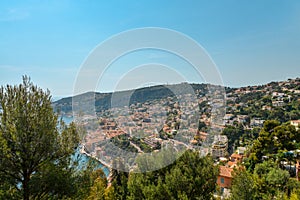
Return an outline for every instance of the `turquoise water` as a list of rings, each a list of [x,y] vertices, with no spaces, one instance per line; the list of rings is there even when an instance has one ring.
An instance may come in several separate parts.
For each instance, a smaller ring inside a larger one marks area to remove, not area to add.
[[[62,116],[63,121],[68,125],[73,121],[73,117],[66,116]]]
[[[90,158],[84,154],[81,154],[80,152],[80,148],[78,148],[75,153],[74,158],[75,160],[78,156],[79,160],[79,168],[83,168],[88,162]],[[108,177],[109,173],[110,172],[108,168],[103,165],[99,162],[99,164],[98,168],[101,168],[104,172],[107,177]],[[63,116],[62,118],[64,122],[68,125],[69,124],[73,121],[73,117]]]

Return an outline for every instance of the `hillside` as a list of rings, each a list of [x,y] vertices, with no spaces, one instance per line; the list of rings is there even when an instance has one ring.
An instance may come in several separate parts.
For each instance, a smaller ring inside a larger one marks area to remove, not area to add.
[[[226,107],[227,114],[238,115],[247,115],[253,118],[271,119],[275,118],[283,122],[289,119],[295,119],[299,118],[299,108],[298,108],[300,88],[300,78],[277,82],[271,82],[265,85],[251,86],[236,88],[225,87],[226,95],[227,109]],[[174,97],[173,91],[178,91],[183,90],[189,85],[186,83],[180,83],[182,84],[168,85],[160,85],[136,89],[136,90],[119,91],[114,93],[108,93],[88,92],[77,96],[64,98],[54,102],[53,105],[55,111],[59,111],[63,114],[71,114],[72,110],[72,103],[74,103],[87,113],[93,112],[88,105],[95,104],[96,113],[97,112],[105,111],[111,107],[112,95],[114,99],[114,107],[123,106],[127,103],[127,105],[138,103],[150,102],[156,100],[164,99],[168,97]],[[198,98],[204,97],[208,91],[209,84],[190,84]],[[207,106],[207,101],[202,101],[201,106]],[[130,99],[125,99],[126,97],[130,97]],[[285,111],[285,115],[281,114]]]
[[[65,114],[70,114],[72,111],[72,101],[76,102],[82,108],[87,108],[86,105],[95,104],[96,111],[98,112],[109,109],[111,106],[111,101],[112,95],[119,97],[130,96],[129,104],[139,103],[143,103],[147,101],[151,101],[165,98],[175,96],[171,90],[177,90],[181,89],[187,85],[187,83],[181,83],[183,84],[167,85],[169,86],[160,85],[142,88],[134,90],[119,91],[114,93],[109,93],[89,92],[72,97],[66,97],[54,102],[53,105],[55,111],[59,111]],[[191,86],[194,90],[197,95],[202,95],[206,94],[207,90],[207,84],[191,84]],[[123,104],[120,101],[119,104]]]

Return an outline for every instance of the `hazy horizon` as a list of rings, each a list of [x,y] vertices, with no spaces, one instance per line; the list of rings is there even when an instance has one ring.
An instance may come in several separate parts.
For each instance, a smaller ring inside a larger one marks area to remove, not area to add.
[[[186,83],[191,84],[210,84],[208,83],[204,83],[186,82],[183,82],[179,83],[174,83],[158,84],[141,87],[135,88],[130,88],[122,90],[110,91],[87,91],[83,93],[79,94],[79,95],[91,92],[100,93],[106,93],[121,92],[133,90],[141,89],[149,87],[161,86],[170,85],[174,85]],[[288,78],[284,80],[277,80],[269,81],[265,83],[260,84],[248,85],[233,87],[225,85],[223,85],[224,87],[237,88],[252,86],[256,86],[265,85],[272,82],[276,82],[287,81],[289,79],[295,79],[300,78],[300,77],[295,77],[293,78]],[[69,94],[71,95],[60,96],[56,96],[52,95],[52,99],[53,101],[57,101],[63,98],[67,98],[69,97],[76,96],[78,95]]]

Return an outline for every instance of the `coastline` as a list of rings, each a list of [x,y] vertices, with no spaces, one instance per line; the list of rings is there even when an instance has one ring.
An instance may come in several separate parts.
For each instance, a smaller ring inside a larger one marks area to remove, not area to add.
[[[101,168],[109,180],[109,177],[111,177],[111,169],[109,165],[109,164],[98,158],[92,155],[85,151],[85,147],[84,144],[80,144],[79,147],[79,153],[86,156],[87,160],[88,158],[92,158],[98,161],[101,166],[100,168]],[[60,115],[60,116],[67,125],[69,125],[74,119],[72,115]]]
[[[103,170],[107,177],[108,182],[110,183],[112,180],[112,171],[110,165],[106,162],[102,160],[97,157],[92,155],[89,153],[85,151],[85,145],[83,144],[79,145],[81,146],[79,153],[80,151],[80,153],[85,155],[90,158],[92,158],[98,161],[103,167],[100,168]],[[105,171],[106,173],[105,168],[106,170],[107,168],[108,172],[106,175]],[[103,169],[104,167],[105,169]]]
[[[94,156],[89,153],[85,151],[85,147],[84,144],[79,145],[81,146],[80,151],[81,154],[85,154],[85,155],[94,159],[101,163],[102,165],[106,167],[110,170],[110,165],[106,162],[102,160],[95,156]]]

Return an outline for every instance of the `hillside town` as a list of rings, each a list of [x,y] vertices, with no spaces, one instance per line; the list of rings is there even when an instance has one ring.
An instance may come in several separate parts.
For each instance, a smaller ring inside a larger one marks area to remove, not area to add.
[[[115,152],[110,153],[108,148],[103,141],[108,141],[122,150],[136,153],[138,154],[158,151],[167,144],[182,144],[188,149],[192,149],[199,150],[202,145],[205,152],[213,157],[215,161],[215,165],[219,165],[219,175],[217,179],[217,183],[220,189],[219,197],[225,198],[229,196],[234,169],[243,168],[244,160],[249,158],[254,141],[257,137],[258,133],[262,130],[266,121],[271,120],[277,120],[281,123],[286,123],[294,127],[297,132],[299,130],[300,118],[299,106],[300,104],[300,78],[279,82],[274,82],[260,86],[250,86],[236,89],[226,88],[226,113],[222,116],[222,120],[217,124],[212,122],[212,111],[213,103],[209,101],[209,98],[198,90],[196,92],[197,98],[197,102],[193,104],[185,104],[186,102],[179,104],[178,97],[172,97],[132,104],[126,107],[121,107],[104,110],[98,113],[98,117],[90,117],[87,115],[83,117],[83,122],[88,129],[83,143],[84,151],[110,166],[112,159],[112,154],[123,155]],[[299,162],[295,160],[288,166],[292,176],[298,178]],[[300,149],[285,149],[285,153],[290,152],[297,158]],[[203,147],[209,137],[213,139],[209,147]],[[267,159],[270,155],[261,155],[261,159]],[[287,162],[281,161],[283,167],[287,168]],[[186,94],[186,96],[180,96],[180,98],[188,98],[191,96]],[[198,109],[198,115],[191,112]],[[182,112],[186,106],[188,112]],[[216,89],[216,96],[218,96],[218,92]],[[221,102],[221,99],[216,101],[214,102]],[[195,116],[200,117],[195,120]]]
[[[0,8],[0,200],[232,200],[300,200],[300,0],[208,1],[195,0],[185,1],[123,1],[37,0],[7,1],[1,0]]]

